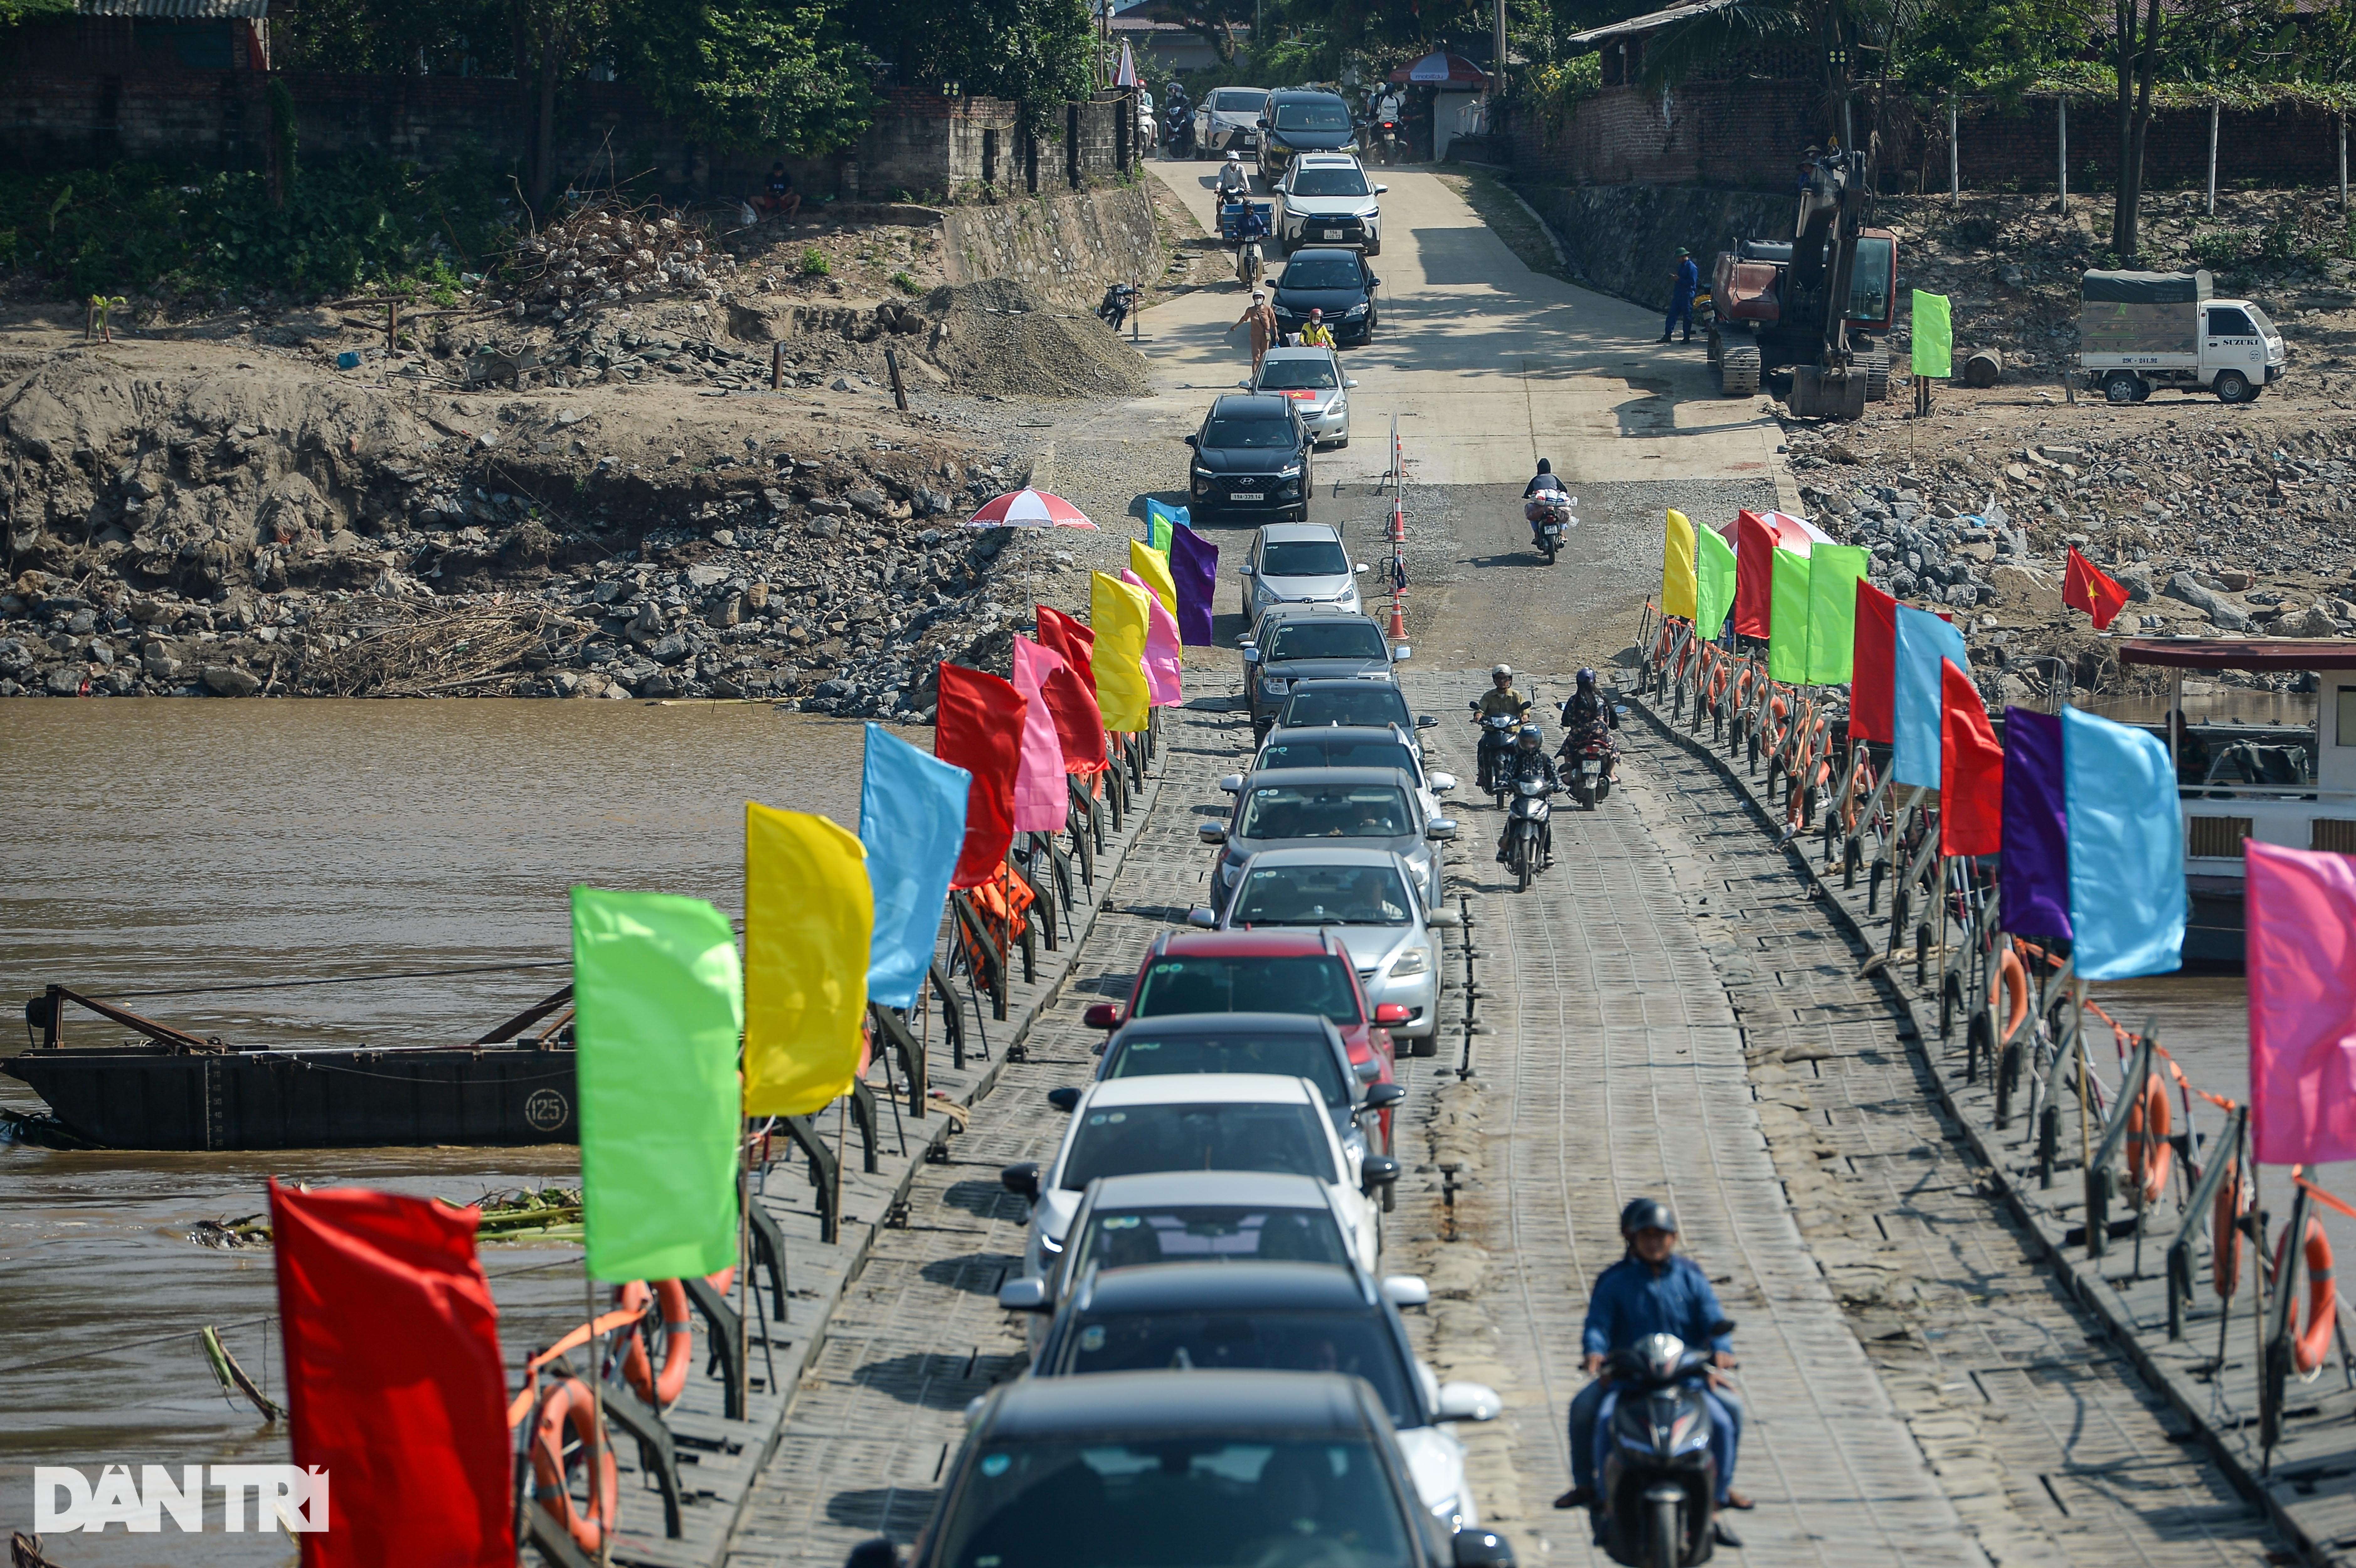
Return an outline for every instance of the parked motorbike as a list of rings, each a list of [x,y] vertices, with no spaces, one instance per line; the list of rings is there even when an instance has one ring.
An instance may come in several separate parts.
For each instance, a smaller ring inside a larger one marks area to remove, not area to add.
[[[1562,547],[1567,529],[1578,526],[1571,510],[1576,499],[1554,491],[1542,491],[1526,501],[1525,517],[1533,528],[1533,546],[1542,552],[1547,564],[1552,564]]]
[[[1516,879],[1518,890],[1526,891],[1536,869],[1550,859],[1550,807],[1547,800],[1553,788],[1542,779],[1510,781],[1513,793],[1506,828],[1506,869]]]
[[[1138,291],[1135,285],[1124,283],[1115,283],[1108,288],[1096,314],[1118,333],[1123,328],[1130,312],[1133,307]]]
[[[1610,1416],[1599,1482],[1607,1512],[1601,1529],[1601,1543],[1613,1562],[1633,1568],[1687,1568],[1710,1561],[1715,1543],[1714,1515],[1719,1481],[1712,1446],[1713,1417],[1702,1392],[1709,1349],[1690,1349],[1676,1336],[1656,1333],[1609,1356],[1604,1368],[1618,1394]],[[1718,1332],[1731,1332],[1732,1323],[1720,1323]]]
[[[1503,807],[1506,783],[1499,774],[1496,763],[1511,745],[1522,721],[1519,717],[1505,715],[1480,716],[1478,701],[1470,703],[1482,731],[1477,752],[1478,788],[1494,795],[1496,804]]]
[[[1566,780],[1581,806],[1592,810],[1601,800],[1608,798],[1617,753],[1608,731],[1598,729],[1573,748],[1566,747]]]

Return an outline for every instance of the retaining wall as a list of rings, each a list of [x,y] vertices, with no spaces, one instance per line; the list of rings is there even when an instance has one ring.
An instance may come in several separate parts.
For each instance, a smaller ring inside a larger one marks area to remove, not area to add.
[[[948,208],[941,215],[950,282],[964,283],[989,277],[1013,277],[1041,293],[1074,305],[1095,308],[1105,284],[1116,281],[1151,282],[1161,274],[1165,260],[1148,193],[1141,184],[998,203]]]

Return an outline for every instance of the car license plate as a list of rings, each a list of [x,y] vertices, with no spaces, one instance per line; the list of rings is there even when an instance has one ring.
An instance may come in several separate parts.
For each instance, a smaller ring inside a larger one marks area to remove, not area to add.
[[[1329,240],[1337,240],[1343,238],[1345,230],[1339,228],[1327,228],[1322,230],[1323,237]]]
[[[1231,499],[1237,501],[1258,501],[1265,498],[1263,491],[1246,491],[1238,490],[1231,493]]]

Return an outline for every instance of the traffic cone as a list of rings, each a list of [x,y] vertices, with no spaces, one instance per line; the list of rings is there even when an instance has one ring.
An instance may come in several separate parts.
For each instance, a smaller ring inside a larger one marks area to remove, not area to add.
[[[1403,597],[1395,593],[1392,605],[1387,635],[1393,641],[1404,641],[1408,635],[1403,622]]]
[[[1394,513],[1390,527],[1390,537],[1394,541],[1404,542],[1404,528],[1403,505],[1395,502]]]

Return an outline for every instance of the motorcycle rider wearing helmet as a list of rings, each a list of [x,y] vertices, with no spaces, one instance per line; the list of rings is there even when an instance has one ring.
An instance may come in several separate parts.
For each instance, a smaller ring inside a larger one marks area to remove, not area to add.
[[[1585,1369],[1592,1381],[1571,1402],[1569,1419],[1574,1488],[1555,1500],[1556,1508],[1597,1507],[1607,1502],[1597,1491],[1599,1420],[1610,1384],[1603,1373],[1605,1357],[1656,1332],[1674,1335],[1691,1346],[1710,1345],[1717,1368],[1735,1366],[1730,1338],[1714,1331],[1726,1320],[1705,1272],[1688,1258],[1675,1253],[1678,1222],[1666,1203],[1642,1198],[1625,1206],[1619,1220],[1627,1253],[1598,1278],[1590,1298],[1582,1333]],[[1711,1413],[1720,1508],[1750,1509],[1752,1499],[1730,1489],[1743,1417],[1741,1406],[1714,1374],[1701,1394]],[[1718,1539],[1722,1545],[1740,1545],[1721,1523]]]
[[[1500,663],[1491,669],[1493,688],[1472,705],[1478,722],[1498,715],[1520,719],[1533,704],[1519,694],[1513,685],[1514,673],[1509,665]],[[1483,730],[1480,752],[1480,788],[1489,789],[1488,772],[1496,749],[1490,741],[1488,731]]]
[[[1218,173],[1217,194],[1223,201],[1248,197],[1249,190],[1249,179],[1240,161],[1239,154],[1231,150],[1226,155]]]
[[[1322,308],[1312,307],[1310,313],[1310,319],[1296,336],[1298,347],[1320,347],[1332,349],[1335,345],[1332,331],[1323,319]]]
[[[1550,506],[1568,502],[1569,494],[1559,478],[1552,473],[1549,460],[1542,458],[1537,462],[1536,474],[1524,491],[1526,520],[1531,524],[1535,541],[1541,522]]]
[[[1542,780],[1551,788],[1559,786],[1559,781],[1551,760],[1543,750],[1541,728],[1534,723],[1526,723],[1519,729],[1514,747],[1497,760],[1496,766],[1502,778],[1509,786],[1528,781]],[[1503,864],[1513,819],[1509,810],[1502,826],[1495,859]],[[1549,823],[1542,825],[1540,845],[1543,865],[1551,863],[1551,835]]]
[[[1606,733],[1618,728],[1617,706],[1603,696],[1599,688],[1596,670],[1584,667],[1577,673],[1575,692],[1563,705],[1560,716],[1566,736],[1559,754],[1568,762],[1574,762],[1598,731]],[[1614,770],[1615,757],[1607,752],[1605,770],[1608,776]]]

